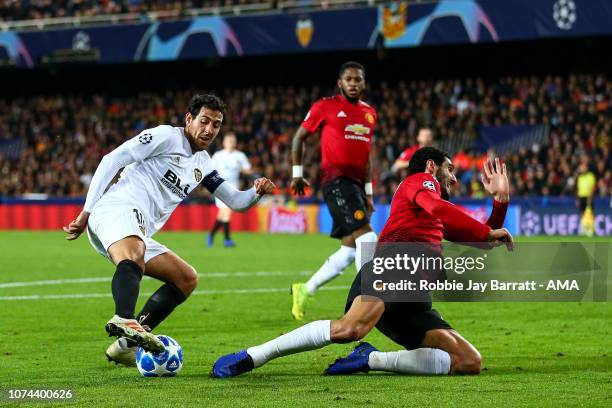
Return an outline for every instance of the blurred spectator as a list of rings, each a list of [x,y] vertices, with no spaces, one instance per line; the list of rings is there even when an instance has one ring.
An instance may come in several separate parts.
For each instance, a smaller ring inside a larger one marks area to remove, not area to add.
[[[573,75],[568,77],[523,78],[505,77],[486,83],[482,79],[409,81],[372,83],[366,101],[377,108],[379,117],[373,148],[375,177],[389,171],[401,147],[411,144],[410,137],[420,126],[429,126],[440,146],[454,146],[448,153],[456,154],[458,186],[454,195],[479,197],[482,193],[478,181],[481,164],[487,155],[472,155],[470,149],[480,126],[511,124],[545,124],[551,130],[546,144],[522,147],[506,156],[512,196],[576,196],[576,173],[582,157],[587,157],[596,180],[594,195],[610,197],[612,190],[610,143],[612,138],[612,80],[603,75]],[[185,107],[193,91],[174,90],[159,94],[144,92],[130,98],[118,98],[111,95],[62,95],[12,99],[0,98],[0,196],[21,196],[27,193],[43,193],[53,196],[84,196],[93,173],[102,156],[143,129],[165,123],[182,127]],[[223,90],[217,93],[230,107],[223,129],[232,129],[238,136],[238,148],[249,156],[255,173],[269,177],[286,192],[291,173],[290,147],[291,138],[311,103],[318,98],[334,94],[332,89],[324,91],[317,87],[304,88],[273,86]],[[320,196],[318,181],[320,148],[307,149],[304,165],[314,196]],[[392,195],[402,178],[392,175],[375,181],[375,194],[384,198]],[[459,109],[459,101],[469,107]],[[207,194],[201,188],[195,195]]]

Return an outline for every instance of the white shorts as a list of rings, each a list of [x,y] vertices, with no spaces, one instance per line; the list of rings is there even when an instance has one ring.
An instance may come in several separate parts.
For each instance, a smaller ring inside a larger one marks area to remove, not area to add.
[[[87,231],[90,243],[96,251],[107,258],[112,261],[107,249],[114,243],[128,236],[136,236],[142,239],[146,247],[144,259],[145,263],[156,256],[170,251],[167,247],[150,238],[145,235],[145,227],[139,223],[139,217],[134,206],[110,204],[95,207],[89,218],[88,223]]]
[[[229,208],[224,202],[217,198],[215,198],[215,201],[216,207],[220,209]]]

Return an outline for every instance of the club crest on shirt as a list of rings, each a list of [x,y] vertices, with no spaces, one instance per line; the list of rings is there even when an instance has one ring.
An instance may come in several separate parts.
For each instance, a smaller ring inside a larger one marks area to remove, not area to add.
[[[148,144],[152,141],[153,135],[149,133],[144,133],[140,135],[138,139],[141,144]]]
[[[371,113],[367,112],[365,115],[365,118],[368,123],[373,124],[374,122],[374,117]]]
[[[199,183],[202,179],[202,173],[200,169],[196,168],[195,170],[194,168],[194,174],[196,182],[198,182]]]
[[[435,185],[433,181],[428,180],[423,182],[423,186],[433,191],[436,191]]]
[[[364,219],[365,218],[365,214],[363,210],[356,210],[353,215],[354,219],[358,221],[360,221]]]

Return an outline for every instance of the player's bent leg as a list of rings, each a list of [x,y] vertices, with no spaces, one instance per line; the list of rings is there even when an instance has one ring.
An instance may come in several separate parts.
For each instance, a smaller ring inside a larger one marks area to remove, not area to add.
[[[309,294],[310,295],[314,295],[318,288],[340,275],[355,259],[355,254],[354,241],[351,246],[349,245],[345,245],[344,240],[343,240],[340,249],[328,257],[324,264],[319,269],[309,280],[306,284],[306,288]]]
[[[128,236],[110,245],[107,250],[114,264],[117,265],[124,260],[130,260],[134,262],[144,271],[145,267],[144,257],[146,248],[145,244],[141,238],[137,236]]]
[[[177,306],[184,302],[189,295],[197,288],[198,276],[195,269],[173,252],[165,252],[150,259],[146,265],[146,274],[150,276],[165,282],[147,301],[138,316],[138,321],[144,326],[151,330],[155,329]]]
[[[109,336],[124,337],[133,341],[148,351],[162,351],[164,347],[163,343],[153,335],[144,330],[142,326],[134,319],[134,311],[145,266],[144,259],[146,247],[142,239],[137,236],[128,236],[110,245],[107,250],[112,260],[116,264],[117,268],[112,281],[112,293],[115,304],[115,314],[107,323],[105,328]]]
[[[422,346],[442,350],[449,354],[451,359],[450,368],[450,374],[479,374],[481,369],[481,356],[477,349],[456,331],[451,329],[434,329],[427,332],[422,342]]]
[[[357,297],[347,315],[348,317],[336,321],[324,320],[312,322],[261,345],[252,347],[235,353],[223,356],[215,362],[211,375],[217,378],[232,377],[252,370],[263,365],[272,359],[296,353],[320,348],[332,343],[345,343],[365,336],[376,323],[384,311],[384,304],[376,298],[371,302]]]
[[[361,295],[356,297],[352,303],[350,308],[347,312],[341,319],[332,321],[331,328],[331,340],[335,343],[346,343],[360,340],[368,334],[375,326],[384,312],[385,306],[382,300],[374,297]]]
[[[172,283],[181,290],[186,298],[196,289],[198,282],[198,275],[196,270],[189,264],[173,252],[166,252],[150,259],[146,264],[145,274],[152,277],[167,283]]]
[[[375,244],[377,241],[378,237],[369,224],[367,224],[353,231],[352,236],[354,240],[356,249],[355,258],[355,266],[358,273],[364,264],[372,260],[374,255]]]
[[[355,259],[355,254],[354,241],[351,246],[344,245],[345,241],[343,237],[343,243],[339,250],[332,254],[312,277],[305,283],[296,283],[291,286],[291,293],[293,298],[292,309],[292,314],[296,320],[301,320],[304,318],[306,305],[308,300],[308,296],[313,296],[317,289],[341,274]],[[348,236],[349,242],[353,238]]]
[[[383,301],[377,298],[363,295],[355,298],[346,314],[340,320],[332,321],[331,328],[331,338],[333,343],[344,343],[361,340],[364,337],[371,331],[380,319],[384,312],[385,308]],[[351,374],[359,372],[367,372],[369,369],[368,363],[369,355],[373,352],[378,350],[368,343],[360,343],[348,357],[338,359],[325,370],[325,375],[342,375]]]

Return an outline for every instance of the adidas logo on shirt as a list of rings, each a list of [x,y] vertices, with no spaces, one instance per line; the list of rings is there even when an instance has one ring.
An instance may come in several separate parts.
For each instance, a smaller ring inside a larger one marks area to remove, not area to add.
[[[343,118],[347,117],[347,116],[344,111],[340,111],[337,115],[337,117]]]

